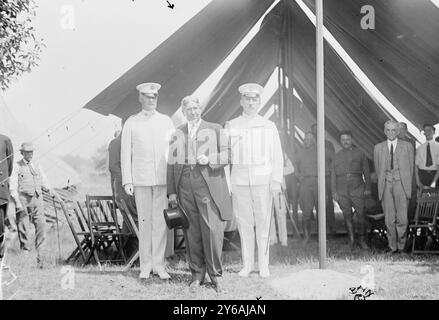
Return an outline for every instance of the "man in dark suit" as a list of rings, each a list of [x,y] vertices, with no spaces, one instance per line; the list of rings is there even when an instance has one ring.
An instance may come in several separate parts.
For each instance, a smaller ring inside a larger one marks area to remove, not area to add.
[[[108,150],[108,168],[110,172],[110,179],[113,196],[120,209],[121,207],[121,200],[124,200],[135,223],[138,227],[138,218],[134,196],[131,196],[126,193],[122,184],[121,163],[121,130],[115,131],[114,139],[109,143]],[[138,247],[138,240],[135,235],[124,239],[124,246],[125,252],[129,257]],[[124,220],[123,227],[123,231],[127,231],[128,227]]]
[[[220,125],[207,122],[201,119],[201,108],[198,98],[189,95],[182,100],[182,110],[189,123],[180,126],[172,138],[169,153],[167,173],[167,192],[170,205],[175,206],[178,200],[188,214],[189,227],[185,233],[187,256],[192,274],[191,291],[197,290],[203,282],[206,270],[216,291],[222,291],[221,278],[223,273],[221,259],[225,224],[224,221],[232,219],[232,212],[231,199],[226,180],[224,168],[229,162],[228,142]]]
[[[4,247],[5,221],[7,209],[8,204],[10,199],[9,184],[9,178],[12,173],[13,167],[13,147],[10,138],[4,135],[0,135],[0,258],[2,258],[4,254]]]
[[[408,224],[407,210],[411,193],[414,163],[414,151],[412,145],[408,142],[398,139],[399,130],[397,121],[390,120],[385,123],[384,132],[387,137],[387,140],[376,145],[374,149],[374,162],[376,171],[378,178],[378,194],[383,206],[385,217],[385,222],[388,233],[389,246],[393,253],[399,253],[404,249]]]

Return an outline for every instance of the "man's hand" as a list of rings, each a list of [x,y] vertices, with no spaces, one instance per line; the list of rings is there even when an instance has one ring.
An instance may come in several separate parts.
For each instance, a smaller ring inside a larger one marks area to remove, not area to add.
[[[209,163],[209,159],[208,157],[204,155],[200,155],[199,157],[198,155],[197,162],[202,165],[207,165]]]
[[[177,195],[175,194],[170,194],[168,198],[168,203],[170,207],[175,208],[177,205],[178,204],[177,199]]]
[[[131,196],[133,196],[134,188],[132,183],[127,183],[129,184],[125,184],[124,187],[125,193]]]
[[[281,183],[277,181],[272,181],[271,186],[271,190],[272,194],[277,194],[281,192],[282,191],[281,187]]]

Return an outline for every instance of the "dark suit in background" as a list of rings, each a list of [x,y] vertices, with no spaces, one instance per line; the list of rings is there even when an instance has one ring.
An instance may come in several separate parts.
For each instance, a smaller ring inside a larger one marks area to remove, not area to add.
[[[135,200],[134,196],[131,196],[126,193],[122,185],[121,162],[121,134],[119,133],[110,143],[108,148],[109,162],[108,162],[110,174],[110,179],[113,196],[119,208],[123,208],[120,204],[122,199],[124,200],[129,209],[133,219],[138,227],[138,217],[137,213]],[[136,236],[131,236],[124,239],[124,243],[123,245],[126,253],[129,257],[138,247],[138,240]],[[129,228],[124,220],[122,231],[127,232]]]
[[[188,215],[189,227],[185,233],[187,257],[192,274],[192,280],[204,281],[206,270],[215,286],[217,277],[221,277],[223,272],[221,258],[225,225],[224,221],[232,219],[232,212],[231,199],[227,185],[224,168],[229,162],[229,156],[227,140],[221,137],[223,128],[219,125],[201,120],[199,127],[193,139],[188,136],[188,124],[181,125],[171,141],[171,145],[167,171],[167,195],[175,194]],[[209,163],[205,165],[197,164],[195,160],[202,154],[209,158]],[[181,161],[172,161],[178,158]]]
[[[4,251],[4,243],[5,221],[7,209],[8,204],[10,200],[9,183],[9,178],[12,172],[13,166],[13,147],[10,138],[4,135],[0,135],[0,257],[3,257]]]

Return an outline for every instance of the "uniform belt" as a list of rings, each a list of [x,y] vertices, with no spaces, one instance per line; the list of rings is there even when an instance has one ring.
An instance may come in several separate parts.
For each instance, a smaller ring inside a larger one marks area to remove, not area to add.
[[[304,175],[301,177],[306,178],[318,178],[318,175]],[[329,175],[330,174],[325,174],[325,177],[328,177]]]
[[[336,176],[341,178],[342,177],[350,178],[348,177],[361,177],[362,175],[362,173],[346,173],[344,174],[339,174]]]

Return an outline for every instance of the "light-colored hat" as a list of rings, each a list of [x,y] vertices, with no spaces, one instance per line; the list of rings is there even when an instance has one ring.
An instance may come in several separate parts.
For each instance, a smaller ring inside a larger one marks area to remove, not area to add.
[[[136,89],[140,92],[148,94],[158,94],[158,91],[161,87],[161,85],[157,83],[143,83],[136,86]]]
[[[21,144],[20,152],[21,151],[28,151],[26,152],[34,151],[35,149],[32,143],[33,142],[25,142]]]
[[[263,89],[264,88],[260,85],[256,83],[246,83],[248,84],[244,84],[239,87],[239,92],[243,95],[250,97],[256,97],[262,95]]]

